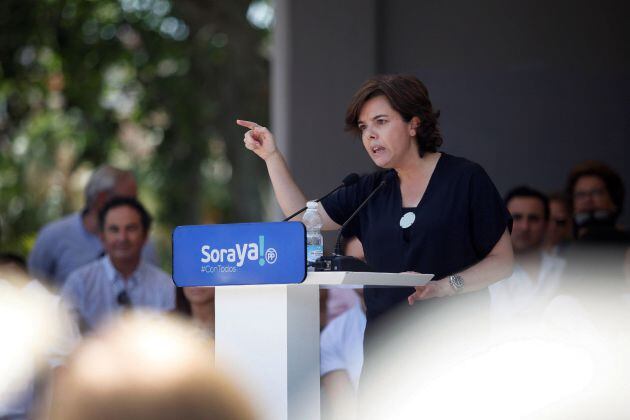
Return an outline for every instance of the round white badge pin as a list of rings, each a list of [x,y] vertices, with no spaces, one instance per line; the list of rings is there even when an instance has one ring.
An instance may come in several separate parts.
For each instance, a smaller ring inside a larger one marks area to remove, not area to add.
[[[414,212],[406,212],[401,218],[399,223],[402,228],[405,229],[411,226],[414,222],[416,217]]]

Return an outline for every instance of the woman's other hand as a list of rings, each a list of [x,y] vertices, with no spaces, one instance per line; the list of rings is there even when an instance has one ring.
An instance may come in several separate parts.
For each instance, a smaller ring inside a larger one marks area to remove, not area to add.
[[[447,279],[442,279],[437,281],[429,281],[426,285],[420,286],[415,286],[415,292],[408,297],[409,305],[413,305],[415,301],[424,300],[434,298],[445,297],[454,294],[454,290],[449,284]]]
[[[266,161],[266,160],[277,152],[275,140],[272,133],[265,127],[263,127],[254,122],[243,120],[235,120],[238,125],[249,129],[244,136],[244,143],[246,148],[252,151],[262,159]]]

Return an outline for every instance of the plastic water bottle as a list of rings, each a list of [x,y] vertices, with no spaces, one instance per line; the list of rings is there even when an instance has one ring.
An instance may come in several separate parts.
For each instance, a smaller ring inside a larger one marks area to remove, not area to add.
[[[323,222],[318,212],[318,203],[314,201],[307,201],[307,209],[302,220],[306,228],[307,260],[307,267],[308,271],[314,271],[314,267],[312,265],[316,260],[323,256],[323,238],[321,234],[321,230]]]

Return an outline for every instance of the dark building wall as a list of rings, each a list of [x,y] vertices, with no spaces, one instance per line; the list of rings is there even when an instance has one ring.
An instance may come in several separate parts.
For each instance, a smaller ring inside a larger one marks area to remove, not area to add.
[[[445,1],[441,2],[392,0],[379,2],[381,36],[378,40],[378,70],[387,73],[414,73],[428,85],[434,103],[442,112],[441,122],[445,139],[444,150],[479,162],[484,166],[502,193],[516,184],[526,183],[546,191],[562,189],[568,172],[573,165],[588,158],[605,161],[620,172],[626,184],[630,184],[630,165],[626,164],[630,155],[630,34],[628,2],[544,1],[509,2],[501,1]],[[627,209],[623,219],[630,221]]]
[[[280,0],[275,3],[277,18],[274,37],[272,117],[272,127],[296,179],[308,198],[317,198],[335,186],[350,172],[366,173],[373,169],[370,159],[363,150],[360,142],[344,132],[344,115],[346,106],[353,93],[362,81],[376,72],[375,41],[375,5],[374,1],[350,0],[341,2],[325,0],[316,2]]]

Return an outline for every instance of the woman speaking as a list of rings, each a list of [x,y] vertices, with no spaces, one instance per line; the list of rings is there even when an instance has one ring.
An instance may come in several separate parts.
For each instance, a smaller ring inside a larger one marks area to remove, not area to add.
[[[360,135],[365,151],[381,170],[360,178],[359,182],[340,190],[322,201],[319,210],[325,230],[337,229],[379,184],[386,182],[346,228],[346,235],[358,237],[363,246],[367,263],[377,272],[417,272],[434,274],[434,280],[425,285],[414,288],[366,288],[364,292],[368,322],[366,337],[370,335],[370,325],[390,310],[405,302],[423,313],[440,307],[438,313],[462,300],[473,301],[480,305],[487,305],[487,285],[511,275],[513,257],[508,229],[510,217],[498,192],[483,168],[476,163],[438,151],[442,143],[438,122],[439,112],[434,111],[425,85],[413,76],[387,75],[375,77],[365,82],[355,94],[346,112],[346,128]],[[265,161],[276,197],[286,216],[305,205],[306,198],[295,182],[269,130],[253,122],[238,120],[237,124],[249,128],[244,137],[244,145]]]

